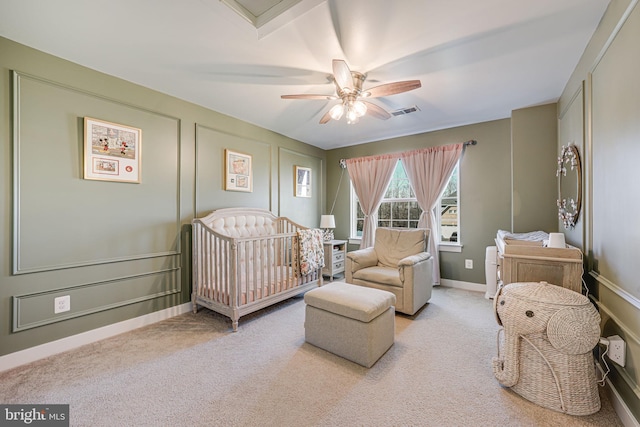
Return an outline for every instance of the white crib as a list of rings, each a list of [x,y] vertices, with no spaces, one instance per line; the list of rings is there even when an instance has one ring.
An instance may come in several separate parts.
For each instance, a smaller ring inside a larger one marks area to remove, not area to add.
[[[193,246],[193,281],[192,300],[194,313],[200,305],[231,318],[233,331],[237,331],[239,318],[323,284],[321,270],[324,264],[321,230],[308,228],[297,224],[285,217],[277,217],[267,210],[254,208],[227,208],[215,210],[205,217],[192,220]]]

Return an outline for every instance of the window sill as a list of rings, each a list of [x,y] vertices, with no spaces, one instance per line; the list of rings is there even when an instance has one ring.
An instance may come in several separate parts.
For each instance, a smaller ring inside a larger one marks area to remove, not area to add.
[[[462,251],[463,245],[459,243],[439,243],[438,248],[439,252],[448,252],[461,253]],[[360,245],[361,241],[361,237],[351,237],[347,240],[349,244]]]
[[[462,251],[463,245],[459,243],[451,244],[453,243],[440,243],[439,242],[438,247],[439,252],[450,252],[461,253]]]
[[[361,237],[349,237],[348,239],[348,243],[351,244],[356,245],[360,245],[362,240]]]

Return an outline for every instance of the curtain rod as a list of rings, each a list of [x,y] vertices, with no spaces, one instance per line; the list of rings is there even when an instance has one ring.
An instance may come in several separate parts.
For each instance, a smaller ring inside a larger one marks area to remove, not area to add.
[[[477,140],[470,140],[463,143],[463,145],[465,147],[470,145],[473,146],[477,145]],[[346,168],[346,160],[344,159],[340,159],[339,161],[339,165],[342,169]]]

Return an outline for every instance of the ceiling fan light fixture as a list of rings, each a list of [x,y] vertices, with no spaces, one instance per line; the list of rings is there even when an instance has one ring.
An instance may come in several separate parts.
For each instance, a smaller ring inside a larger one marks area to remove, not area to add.
[[[361,101],[357,101],[353,102],[352,108],[355,112],[357,116],[357,117],[361,117],[365,115],[367,111],[367,107],[365,103]]]
[[[282,99],[341,99],[341,103],[335,105],[321,117],[319,124],[326,124],[332,119],[338,121],[345,115],[348,124],[358,123],[360,117],[368,113],[375,118],[386,120],[392,116],[386,110],[376,104],[360,100],[366,98],[378,98],[397,94],[420,88],[421,84],[419,80],[400,81],[378,85],[363,92],[363,84],[366,78],[366,74],[350,70],[348,66],[344,60],[333,59],[333,74],[329,79],[335,86],[335,95],[302,94],[292,95],[281,95]]]
[[[337,104],[331,108],[330,112],[329,113],[332,119],[337,120],[338,120],[343,116],[344,112],[345,109],[343,104],[341,103],[342,104]]]
[[[353,124],[358,122],[360,117],[357,113],[357,111],[353,108],[348,108],[348,109],[346,113],[347,123],[349,124]]]

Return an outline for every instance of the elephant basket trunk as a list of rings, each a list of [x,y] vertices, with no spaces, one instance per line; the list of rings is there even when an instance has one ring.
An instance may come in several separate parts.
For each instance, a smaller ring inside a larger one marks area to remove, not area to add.
[[[595,363],[592,351],[600,337],[600,316],[588,297],[559,286],[541,283],[515,283],[504,286],[498,293],[494,301],[495,312],[498,323],[504,327],[504,338],[498,340],[498,357],[493,360],[494,372],[498,381],[531,402],[556,411],[572,415],[588,415],[599,411],[601,405],[595,371]]]

